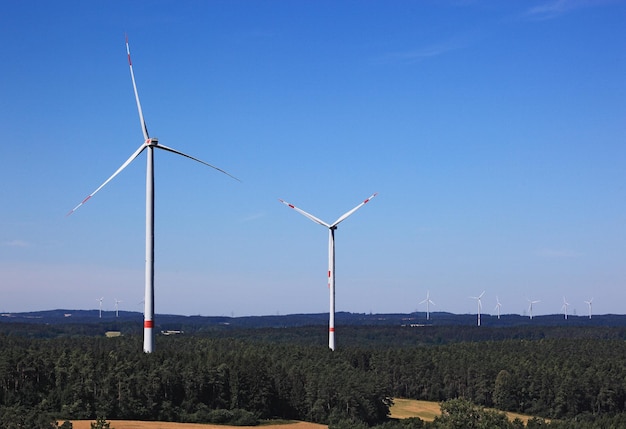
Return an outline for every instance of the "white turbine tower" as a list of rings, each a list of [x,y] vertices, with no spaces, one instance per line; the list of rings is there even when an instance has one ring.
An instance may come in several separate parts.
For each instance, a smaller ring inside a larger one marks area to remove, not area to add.
[[[145,295],[144,318],[144,352],[149,353],[154,352],[154,174],[153,149],[160,149],[180,155],[215,169],[235,179],[239,180],[225,171],[194,157],[160,144],[157,138],[150,138],[143,115],[135,80],[128,42],[126,37],[126,47],[131,77],[144,141],[134,153],[105,181],[94,191],[68,213],[70,215],[85,203],[124,169],[145,150],[147,151],[146,196],[146,242],[145,273]]]
[[[97,301],[99,301],[99,318],[103,317],[102,316],[102,303],[104,298],[102,297],[100,298],[98,298]]]
[[[123,302],[122,301],[117,299],[115,299],[115,305],[116,317],[120,316],[119,315],[118,308],[119,303]]]
[[[584,301],[588,306],[588,316],[590,320],[592,317],[592,306],[593,298],[592,298],[588,301]]]
[[[497,303],[494,309],[497,310],[497,318],[500,319],[500,310],[502,305],[499,300],[498,296],[496,296]]]
[[[568,318],[568,316],[567,309],[570,304],[569,304],[564,295],[563,300],[563,304],[562,309],[564,312],[564,319],[567,320]]]
[[[532,308],[533,310],[533,304],[535,304],[541,302],[540,300],[529,300],[528,298],[529,304],[529,315],[531,320],[533,317]]]
[[[430,298],[429,291],[427,291],[427,295],[425,300],[421,301],[419,304],[427,303],[426,304],[426,317],[428,321],[429,319],[429,304],[435,305],[435,304]]]
[[[335,350],[335,325],[334,321],[335,317],[335,253],[334,234],[338,224],[347,218],[377,195],[377,192],[352,209],[341,216],[333,223],[329,224],[308,213],[281,199],[279,201],[313,221],[329,229],[329,259],[328,280],[328,284],[330,296],[329,327],[329,347],[331,350]]]
[[[481,299],[485,293],[487,291],[483,291],[479,296],[475,297],[470,297],[470,299],[474,299],[477,300],[477,326],[481,326],[481,310],[482,308]]]

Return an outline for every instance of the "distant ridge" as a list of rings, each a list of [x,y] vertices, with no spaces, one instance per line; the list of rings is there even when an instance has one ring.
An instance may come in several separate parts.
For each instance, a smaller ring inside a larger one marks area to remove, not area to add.
[[[177,329],[170,326],[217,327],[248,328],[274,328],[328,325],[328,313],[312,313],[310,314],[297,314],[235,317],[215,316],[157,314],[155,320],[160,329]],[[141,312],[118,311],[120,316],[116,317],[115,311],[102,311],[102,318],[99,317],[99,310],[79,310],[58,309],[32,312],[0,313],[0,323],[21,323],[53,325],[58,324],[127,324],[131,322],[141,323],[143,316]],[[427,321],[425,312],[403,313],[382,313],[384,314],[338,312],[335,319],[343,325],[360,326],[455,326],[476,326],[476,314],[456,314],[444,312],[430,312],[430,317]],[[535,316],[531,319],[527,316],[508,314],[499,316],[482,314],[482,327],[545,326],[587,326],[626,327],[626,315],[617,315],[611,314],[587,316],[568,315],[568,319],[564,319],[562,314]]]

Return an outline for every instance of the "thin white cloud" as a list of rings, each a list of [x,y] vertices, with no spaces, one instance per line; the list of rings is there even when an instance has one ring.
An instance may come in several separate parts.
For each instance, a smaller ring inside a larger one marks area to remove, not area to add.
[[[542,258],[547,259],[567,259],[576,258],[582,255],[580,253],[569,249],[557,249],[546,248],[537,250],[537,255]]]
[[[441,43],[411,50],[391,52],[384,55],[379,59],[383,62],[396,62],[396,61],[408,63],[412,63],[426,59],[443,55],[451,51],[465,47],[461,44],[453,42]]]
[[[583,8],[600,6],[612,2],[609,0],[553,0],[528,9],[524,15],[525,17],[536,20],[547,20],[555,18],[574,10]]]
[[[25,248],[30,247],[30,243],[24,240],[15,239],[15,240],[6,241],[2,243],[3,246],[8,247]]]
[[[265,213],[261,212],[259,212],[257,213],[251,214],[247,216],[242,219],[241,220],[242,223],[248,222],[256,220],[265,216]]]

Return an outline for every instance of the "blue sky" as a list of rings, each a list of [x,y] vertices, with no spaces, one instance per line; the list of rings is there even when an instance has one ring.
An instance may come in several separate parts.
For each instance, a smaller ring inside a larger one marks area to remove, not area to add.
[[[69,218],[64,215],[116,170],[143,143],[125,51],[124,36],[127,32],[147,128],[160,142],[217,166],[242,179],[241,183],[192,161],[160,150],[156,154],[156,313],[215,315],[254,315],[328,312],[327,230],[280,204],[279,197],[330,223],[376,191],[379,196],[340,225],[336,235],[337,312],[424,312],[427,290],[436,305],[431,311],[475,313],[474,297],[484,290],[483,311],[494,314],[497,295],[504,313],[523,314],[534,299],[533,315],[559,313],[566,295],[570,313],[586,314],[585,300],[594,299],[594,313],[626,313],[626,2],[622,1],[253,1],[38,1],[8,2],[0,18],[2,77],[0,81],[0,199],[0,312],[97,308],[101,296],[104,310],[113,310],[117,298],[122,310],[143,310],[145,154]]]

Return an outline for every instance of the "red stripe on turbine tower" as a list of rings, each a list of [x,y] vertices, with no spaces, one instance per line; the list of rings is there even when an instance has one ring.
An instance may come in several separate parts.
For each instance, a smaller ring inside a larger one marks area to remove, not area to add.
[[[154,321],[152,320],[145,320],[144,323],[144,328],[153,328],[154,326]]]

